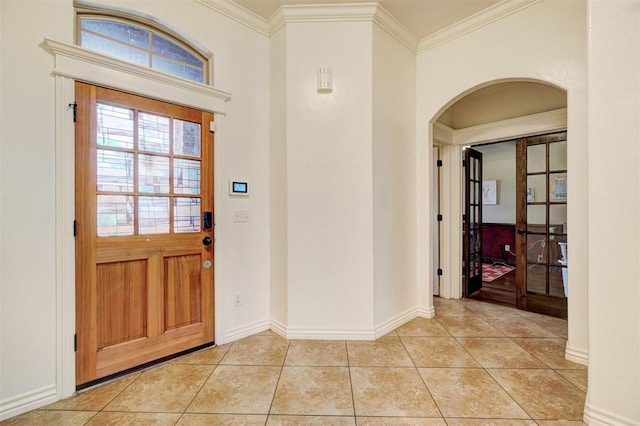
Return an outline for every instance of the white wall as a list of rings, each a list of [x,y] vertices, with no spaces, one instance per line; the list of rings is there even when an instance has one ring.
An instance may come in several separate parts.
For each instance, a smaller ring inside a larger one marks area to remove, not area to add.
[[[373,25],[373,214],[374,246],[374,319],[376,327],[416,307],[418,303],[415,271],[416,265],[415,248],[416,240],[415,167],[415,54],[377,25]]]
[[[569,205],[568,220],[571,224],[571,258],[573,264],[587,264],[586,184],[587,180],[586,152],[586,5],[581,2],[541,1],[506,17],[418,54],[418,181],[429,174],[420,168],[428,168],[430,155],[428,127],[420,124],[434,119],[451,104],[474,88],[495,81],[510,79],[536,79],[557,85],[568,91],[568,183]],[[569,321],[569,336],[566,353],[573,359],[586,362],[588,341],[587,334],[587,274],[585,268],[576,268],[570,276]],[[418,202],[418,220],[429,220],[428,186],[425,192],[418,188]],[[532,28],[545,28],[544,32],[527,30]],[[428,251],[424,254],[418,252],[418,257],[429,257]]]
[[[3,53],[5,48],[4,45],[7,39],[7,35],[4,31],[5,26],[2,17],[6,13],[4,9],[4,2],[0,2],[0,93],[4,93],[4,88],[3,69],[4,57]],[[6,320],[2,314],[3,310],[4,291],[2,284],[4,281],[2,273],[0,272],[0,340],[4,334],[4,326]],[[5,248],[2,243],[3,239],[3,203],[0,202],[0,271],[4,270],[3,265],[3,261]],[[4,165],[3,157],[4,145],[1,141],[4,141],[3,124],[3,113],[4,103],[0,99],[0,166]],[[3,375],[2,373],[4,364],[3,361],[4,355],[0,348],[0,402],[4,399],[4,392],[2,391]],[[3,183],[4,177],[1,171],[4,167],[0,167],[0,200],[4,200],[4,194]]]
[[[483,205],[483,222],[488,223],[506,223],[515,224],[516,202],[516,193],[515,140],[501,143],[482,146],[474,146],[473,148],[483,154],[483,180],[498,180],[498,205]]]
[[[640,255],[640,195],[638,189],[640,182],[640,173],[637,166],[640,155],[640,132],[638,118],[640,114],[640,62],[638,55],[640,48],[640,3],[633,1],[589,1],[590,32],[589,36],[590,50],[588,67],[589,113],[589,211],[588,218],[589,256],[585,266],[589,272],[589,384],[585,414],[589,424],[607,424],[634,425],[640,424],[640,276],[637,268]],[[610,185],[618,181],[621,185]]]
[[[287,23],[287,130],[288,310],[289,331],[293,334],[319,332],[330,334],[336,330],[348,330],[355,333],[371,329],[373,320],[373,251],[372,182],[372,61],[371,22]],[[333,68],[333,94],[316,93],[316,69],[324,64]]]
[[[270,283],[271,287],[270,298],[270,312],[271,320],[282,327],[286,326],[288,318],[287,266],[287,160],[287,84],[286,73],[287,51],[287,34],[286,27],[282,27],[279,31],[270,37],[270,127],[270,200],[269,204],[270,212]]]
[[[0,417],[11,415],[9,408],[31,400],[40,405],[56,395],[56,335],[55,142],[53,57],[39,46],[45,37],[73,44],[74,13],[71,1],[1,1],[2,57],[0,75],[2,88],[1,121],[0,191],[2,195],[0,231],[0,289]],[[110,2],[153,15],[186,33],[215,53],[215,84],[233,95],[216,141],[222,169],[218,171],[217,191],[228,192],[226,178],[247,178],[251,186],[251,198],[234,201],[223,195],[216,206],[216,290],[224,311],[215,313],[223,322],[217,341],[234,338],[268,325],[269,309],[269,210],[268,118],[269,105],[268,38],[192,2],[151,2],[142,1]],[[232,223],[233,209],[248,209],[251,216],[250,223]],[[242,297],[242,306],[234,307],[231,300],[236,293]]]
[[[53,58],[38,46],[45,36],[71,40],[73,32],[73,17],[70,3],[38,1],[3,1],[1,18],[2,22],[2,86],[1,107],[2,113],[0,183],[2,187],[0,256],[2,264],[0,271],[1,305],[0,354],[0,416],[3,407],[17,397],[34,392],[55,393],[56,343],[55,197],[54,107],[54,86],[51,74]]]

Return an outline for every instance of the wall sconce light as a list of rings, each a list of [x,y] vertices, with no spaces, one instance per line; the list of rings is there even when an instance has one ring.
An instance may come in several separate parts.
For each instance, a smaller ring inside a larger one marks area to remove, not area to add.
[[[332,93],[332,68],[328,66],[318,67],[317,74],[317,94],[327,94]]]

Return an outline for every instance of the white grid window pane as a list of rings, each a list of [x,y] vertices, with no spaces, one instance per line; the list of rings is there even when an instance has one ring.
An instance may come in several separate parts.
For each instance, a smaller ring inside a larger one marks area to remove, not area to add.
[[[198,123],[189,122],[176,119],[174,121],[174,147],[173,145],[174,154],[196,157],[201,157],[201,125]]]
[[[133,192],[133,154],[131,153],[101,149],[96,149],[97,157],[97,191],[129,192]]]
[[[134,224],[134,197],[123,195],[97,195],[97,235],[101,237],[112,236],[124,236],[133,235],[134,231],[133,222]]]
[[[140,196],[138,200],[139,219],[138,234],[168,234],[170,230],[169,228],[170,214],[169,197],[162,197]]]
[[[138,127],[139,149],[143,151],[148,151],[158,153],[169,154],[170,135],[169,131],[170,125],[170,119],[167,117],[141,112],[140,111],[138,119]]]
[[[146,193],[157,193],[168,194],[169,190],[170,170],[168,157],[140,154],[138,155],[138,191]]]
[[[132,109],[122,108],[110,105],[97,103],[97,136],[96,141],[98,146],[107,146],[125,149],[133,149],[134,145],[134,113]]]
[[[174,161],[174,193],[179,194],[184,194],[195,195],[200,194],[201,186],[200,161],[180,159],[176,158]]]
[[[201,210],[201,203],[199,198],[174,198],[174,233],[197,232],[201,230],[200,224]]]

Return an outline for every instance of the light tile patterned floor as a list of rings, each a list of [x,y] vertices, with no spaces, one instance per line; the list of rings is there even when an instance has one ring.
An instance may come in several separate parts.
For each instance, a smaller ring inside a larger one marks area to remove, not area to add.
[[[46,407],[8,420],[7,425],[298,425],[581,425],[588,373],[584,367],[563,359],[568,326],[566,321],[472,300],[453,301],[435,298],[436,319],[416,318],[374,342],[356,341],[288,341],[269,331],[229,344],[203,350],[97,387]]]

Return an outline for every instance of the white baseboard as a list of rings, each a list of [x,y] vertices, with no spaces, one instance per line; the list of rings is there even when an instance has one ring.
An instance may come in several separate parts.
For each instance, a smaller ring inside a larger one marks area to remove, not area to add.
[[[427,318],[431,318],[435,316],[435,311],[433,307],[429,309],[419,308],[413,308],[395,316],[372,329],[318,329],[289,327],[275,320],[271,320],[270,327],[275,333],[285,338],[292,339],[325,340],[374,340],[385,335],[409,321],[419,316]]]
[[[570,347],[568,340],[567,342],[565,352],[565,359],[586,366],[588,365],[588,352],[580,349]]]
[[[416,310],[417,316],[418,316],[429,319],[435,317],[435,308],[436,307],[432,306],[429,308],[418,307]]]
[[[385,335],[418,316],[417,308],[413,308],[394,317],[375,327],[374,332],[374,338],[378,338]]]
[[[55,402],[58,400],[57,393],[57,387],[55,383],[36,390],[24,393],[15,397],[0,401],[0,422],[10,418]]]
[[[351,330],[339,329],[320,329],[298,328],[287,327],[285,337],[294,340],[298,339],[319,340],[374,340],[375,338],[373,330],[369,329],[355,329]]]
[[[250,336],[270,329],[271,322],[268,320],[263,320],[252,324],[234,329],[227,332],[224,337],[224,341],[216,341],[216,343],[221,344],[231,343],[231,342]]]
[[[640,419],[632,419],[626,418],[596,407],[590,406],[588,400],[585,405],[583,421],[589,425],[594,426],[636,426],[640,423]]]

